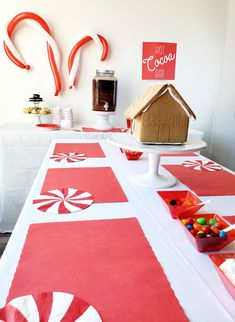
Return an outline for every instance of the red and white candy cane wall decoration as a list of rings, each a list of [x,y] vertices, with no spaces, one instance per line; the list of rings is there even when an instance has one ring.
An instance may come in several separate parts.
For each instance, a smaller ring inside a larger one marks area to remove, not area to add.
[[[4,49],[7,55],[12,62],[21,68],[29,70],[31,65],[26,64],[18,52],[11,40],[14,31],[18,23],[24,20],[35,28],[39,30],[47,42],[47,46],[48,56],[55,83],[55,96],[57,96],[61,90],[61,81],[59,72],[60,64],[60,58],[59,51],[55,42],[51,35],[50,29],[46,22],[39,16],[37,14],[30,12],[24,12],[15,16],[9,23],[5,31],[4,40]]]
[[[108,54],[109,48],[108,49],[108,44],[105,38],[98,34],[88,31],[82,33],[84,34],[80,36],[81,39],[75,44],[71,51],[68,59],[69,79],[69,86],[70,90],[75,84],[75,79],[80,59],[81,47],[87,43],[91,40],[94,40],[97,46],[99,56],[101,61],[105,60]]]

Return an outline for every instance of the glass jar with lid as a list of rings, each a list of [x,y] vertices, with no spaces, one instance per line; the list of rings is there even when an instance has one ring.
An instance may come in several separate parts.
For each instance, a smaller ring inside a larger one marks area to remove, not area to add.
[[[114,71],[112,70],[106,70],[102,71],[100,70],[96,70],[96,75],[93,79],[93,111],[111,112],[115,111],[116,107],[117,91],[117,80],[115,76],[114,75]]]

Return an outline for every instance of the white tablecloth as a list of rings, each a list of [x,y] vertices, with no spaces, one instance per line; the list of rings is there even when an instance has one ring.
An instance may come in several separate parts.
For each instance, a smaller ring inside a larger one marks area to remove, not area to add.
[[[106,154],[107,158],[88,159],[80,163],[78,167],[101,166],[111,166],[115,173],[129,201],[125,203],[94,204],[83,212],[57,217],[56,221],[66,221],[116,218],[137,217],[144,232],[153,250],[161,264],[176,295],[190,321],[196,322],[200,321],[213,322],[217,321],[230,322],[235,321],[235,310],[234,301],[225,288],[218,276],[207,254],[197,252],[185,236],[177,220],[173,220],[165,209],[160,199],[156,194],[156,189],[140,187],[129,180],[130,175],[146,172],[148,166],[146,156],[137,161],[128,161],[118,148],[102,140],[101,145]],[[32,204],[32,200],[39,194],[48,167],[77,167],[77,163],[69,164],[59,164],[49,159],[54,147],[54,143],[52,143],[41,167],[24,206],[11,238],[0,262],[0,306],[4,305],[22,249],[29,225],[38,222],[54,222],[56,217],[40,213]],[[212,197],[212,202],[204,207],[200,212],[214,212],[220,215],[234,215],[235,201],[234,195],[226,197]],[[161,162],[167,164],[180,164],[186,157],[161,157]],[[177,190],[188,189],[184,185],[178,182],[172,189]],[[228,252],[235,251],[235,243],[222,250]],[[167,170],[161,167],[159,172],[163,173]],[[193,159],[197,158],[193,156],[186,159]],[[209,199],[201,197],[202,200]]]
[[[39,129],[29,123],[7,123],[0,126],[0,232],[12,231],[29,192],[33,182],[44,158],[50,144],[53,139],[100,139],[104,139],[111,133],[93,132],[89,133],[78,132],[70,130],[60,130],[54,131]]]
[[[34,180],[50,144],[53,139],[105,139],[111,134],[108,132],[78,132],[70,130],[63,130],[51,131],[37,128],[33,125],[27,123],[9,122],[0,126],[0,232],[12,231]],[[202,139],[203,132],[193,129],[189,129],[189,135],[194,138]],[[75,127],[80,129],[80,126]]]

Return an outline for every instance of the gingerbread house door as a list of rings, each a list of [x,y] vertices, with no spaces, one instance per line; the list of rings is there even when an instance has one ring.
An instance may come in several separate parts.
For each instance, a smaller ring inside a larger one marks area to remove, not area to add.
[[[159,142],[169,142],[170,140],[170,125],[165,124],[161,124],[160,126],[159,124]]]

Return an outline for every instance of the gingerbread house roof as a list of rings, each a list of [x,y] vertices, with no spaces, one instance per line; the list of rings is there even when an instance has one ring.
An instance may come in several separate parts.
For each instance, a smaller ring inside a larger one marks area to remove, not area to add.
[[[152,104],[154,102],[162,95],[167,91],[169,91],[172,97],[178,102],[188,115],[188,116],[193,118],[196,119],[196,116],[182,97],[172,84],[157,84],[148,87],[143,94],[138,97],[127,109],[124,114],[127,119],[133,119],[135,118],[143,112],[147,110]]]

